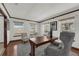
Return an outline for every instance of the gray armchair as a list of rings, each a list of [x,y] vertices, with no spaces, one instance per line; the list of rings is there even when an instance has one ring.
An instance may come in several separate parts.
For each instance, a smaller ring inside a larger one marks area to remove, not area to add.
[[[69,53],[71,49],[72,44],[74,40],[75,33],[69,32],[61,32],[60,35],[60,40],[63,42],[59,43],[55,42],[51,44],[45,49],[44,54],[44,55],[51,56],[69,56]]]

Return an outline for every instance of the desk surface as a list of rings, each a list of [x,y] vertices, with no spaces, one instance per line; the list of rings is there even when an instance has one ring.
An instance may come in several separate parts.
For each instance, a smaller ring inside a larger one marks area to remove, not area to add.
[[[50,37],[46,36],[40,36],[42,37],[31,38],[29,39],[33,42],[32,43],[36,44],[40,44],[51,40],[56,40],[57,38],[58,37],[54,37],[51,39]]]

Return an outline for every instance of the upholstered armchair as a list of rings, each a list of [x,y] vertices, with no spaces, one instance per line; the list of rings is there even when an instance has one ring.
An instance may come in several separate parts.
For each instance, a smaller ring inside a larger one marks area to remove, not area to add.
[[[69,56],[69,53],[71,49],[72,45],[72,44],[74,40],[75,33],[69,32],[61,32],[60,35],[61,44],[59,41],[59,43],[55,41],[55,42],[49,45],[44,51],[44,55],[51,56]]]

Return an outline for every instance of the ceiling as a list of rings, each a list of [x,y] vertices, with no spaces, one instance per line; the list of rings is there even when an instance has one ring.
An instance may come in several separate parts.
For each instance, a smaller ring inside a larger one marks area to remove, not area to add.
[[[11,17],[14,17],[24,19],[35,21],[42,21],[49,17],[54,15],[55,14],[62,12],[74,7],[78,6],[79,4],[75,3],[6,3],[4,4],[7,10]]]

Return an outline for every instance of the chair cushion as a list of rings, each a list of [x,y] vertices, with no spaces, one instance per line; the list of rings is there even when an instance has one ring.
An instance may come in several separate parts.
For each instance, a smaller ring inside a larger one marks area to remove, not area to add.
[[[61,43],[59,43],[59,47],[57,48],[61,49],[64,49],[64,45],[63,42]]]

